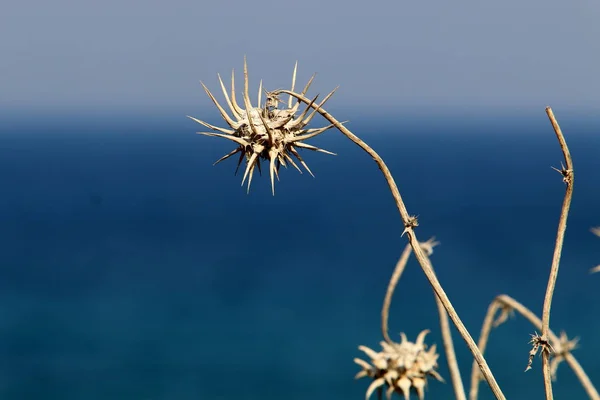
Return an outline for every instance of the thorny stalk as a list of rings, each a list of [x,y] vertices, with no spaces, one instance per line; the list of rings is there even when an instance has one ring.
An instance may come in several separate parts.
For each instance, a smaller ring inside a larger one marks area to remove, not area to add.
[[[571,203],[573,191],[574,175],[573,164],[569,149],[563,134],[551,108],[546,106],[546,111],[554,130],[562,151],[566,165],[557,171],[563,176],[563,180],[566,185],[566,190],[561,211],[551,269],[544,301],[543,308],[541,334],[541,340],[547,342],[548,336],[552,300],[558,274],[568,215]],[[547,400],[553,399],[552,388],[552,383],[549,358],[550,354],[550,349],[543,345],[542,352],[542,360],[545,392]]]
[[[435,297],[440,322],[440,326],[448,367],[452,382],[456,400],[466,400],[466,394],[463,382],[457,360],[449,322],[448,315],[440,299],[436,295]],[[423,249],[428,250],[425,245],[429,245],[431,248],[427,253],[426,257],[429,257],[432,253],[432,246],[438,243],[429,241],[424,244]]]
[[[436,303],[440,320],[440,326],[447,362],[456,399],[459,400],[466,400],[466,396],[463,383],[457,361],[451,332],[448,319],[448,315],[439,298],[435,296]],[[407,244],[396,265],[387,289],[382,310],[382,333],[385,340],[391,345],[392,341],[389,336],[388,330],[389,310],[393,294],[399,280],[406,266],[412,252],[411,244]],[[433,247],[437,245],[435,238],[432,238],[420,245],[430,256],[433,251]]]
[[[414,230],[418,223],[416,217],[410,216],[389,169],[381,157],[369,146],[344,126],[335,118],[322,108],[319,108],[304,96],[288,90],[279,89],[270,93],[275,95],[283,93],[293,96],[299,100],[315,109],[326,119],[352,141],[371,156],[382,172],[387,182],[398,209],[409,241],[416,257],[423,271],[454,324],[463,338],[481,370],[496,399],[505,399],[505,398],[489,367],[470,334],[464,325],[438,280],[428,259],[420,246]]]
[[[491,331],[502,323],[507,319],[510,312],[515,311],[526,319],[538,330],[542,330],[542,320],[526,307],[508,295],[498,295],[492,302],[488,308],[482,327],[478,345],[483,354],[486,349]],[[600,395],[577,360],[568,349],[563,348],[565,352],[558,355],[564,359],[573,371],[591,400],[600,400]],[[469,396],[469,400],[477,400],[480,377],[480,372],[475,363],[473,363],[471,374],[471,384]],[[548,336],[554,347],[557,347],[561,340],[553,331],[549,329]],[[502,310],[500,316],[496,318],[498,310]]]

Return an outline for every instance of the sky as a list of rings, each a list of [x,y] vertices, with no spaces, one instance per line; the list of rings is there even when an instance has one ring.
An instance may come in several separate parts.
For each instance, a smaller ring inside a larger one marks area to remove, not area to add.
[[[6,110],[68,112],[92,110],[170,112],[192,113],[211,104],[199,84],[200,79],[220,95],[216,73],[228,78],[233,67],[238,72],[237,81],[241,83],[243,58],[247,54],[252,90],[262,78],[267,89],[289,86],[294,62],[299,61],[298,83],[303,84],[314,72],[318,73],[312,92],[324,95],[339,84],[340,89],[329,107],[350,107],[385,111],[418,108],[432,111],[457,108],[531,110],[542,112],[546,104],[563,110],[600,111],[600,82],[596,76],[600,62],[600,3],[592,0],[506,0],[498,2],[476,0],[380,1],[307,0],[300,2],[257,0],[251,2],[182,0],[158,1],[7,0],[3,2],[0,25],[0,108]]]

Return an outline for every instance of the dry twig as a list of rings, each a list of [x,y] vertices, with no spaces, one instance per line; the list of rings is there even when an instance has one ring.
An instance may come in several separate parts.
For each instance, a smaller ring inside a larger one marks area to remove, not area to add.
[[[456,399],[459,400],[466,400],[466,396],[463,383],[457,361],[451,332],[448,319],[448,315],[439,298],[435,296],[436,303],[440,320],[440,326],[447,362]],[[397,263],[387,288],[386,294],[382,311],[382,333],[385,339],[390,345],[394,342],[389,338],[388,328],[389,310],[391,303],[392,297],[398,282],[406,266],[412,250],[410,244],[407,244]],[[432,255],[434,247],[440,243],[431,238],[427,241],[421,243],[421,246],[428,256]]]
[[[449,322],[448,315],[440,299],[436,295],[435,297],[440,323],[440,327],[449,371],[456,400],[466,400],[466,394],[463,382],[457,360],[450,327]],[[431,252],[427,251],[427,257],[431,256]]]
[[[569,211],[573,193],[574,175],[573,164],[569,149],[563,134],[551,108],[546,106],[546,111],[554,130],[562,151],[566,165],[559,170],[555,168],[561,174],[566,185],[566,190],[562,206],[551,269],[543,306],[541,337],[541,344],[548,343],[548,336],[551,306],[552,300],[557,278]],[[544,346],[542,350],[542,357],[544,381],[546,400],[550,400],[553,398],[552,389],[552,382],[549,357],[550,353],[548,348]]]
[[[389,311],[393,295],[397,284],[406,266],[412,251],[410,244],[407,244],[395,266],[391,279],[390,279],[384,300],[381,316],[381,326],[382,334],[386,342],[393,343],[389,335],[388,320],[389,322]]]

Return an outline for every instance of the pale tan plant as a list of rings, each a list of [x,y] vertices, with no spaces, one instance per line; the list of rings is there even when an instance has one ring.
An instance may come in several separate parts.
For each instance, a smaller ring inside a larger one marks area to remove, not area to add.
[[[552,376],[550,362],[550,356],[552,349],[548,346],[549,342],[548,334],[549,330],[550,314],[553,295],[558,274],[568,215],[573,194],[574,176],[574,169],[572,160],[569,149],[561,129],[550,107],[546,107],[546,111],[554,130],[564,156],[566,167],[562,166],[561,170],[553,168],[561,173],[566,189],[561,211],[549,279],[543,305],[541,336],[537,337],[537,334],[532,340],[534,348],[532,350],[535,355],[539,347],[541,349],[546,400],[553,400],[552,383]]]
[[[263,88],[261,80],[259,87],[256,106],[253,106],[249,94],[249,85],[247,64],[244,56],[244,75],[243,108],[238,105],[236,98],[234,73],[232,71],[230,97],[219,74],[218,76],[221,88],[227,104],[232,115],[228,114],[205,85],[201,83],[207,94],[219,110],[229,129],[215,126],[193,117],[188,118],[216,132],[197,132],[203,135],[224,138],[237,144],[236,148],[216,161],[214,165],[238,153],[239,157],[236,172],[245,157],[246,166],[241,185],[248,179],[248,193],[255,169],[261,170],[261,160],[268,160],[272,191],[275,195],[275,177],[279,178],[279,171],[281,164],[286,168],[288,163],[302,173],[294,158],[313,176],[312,172],[299,153],[297,149],[307,149],[333,155],[335,154],[308,144],[305,141],[318,135],[333,127],[333,124],[321,128],[305,129],[317,112],[318,107],[308,115],[309,106],[298,116],[299,102],[292,106],[293,99],[290,95],[287,107],[282,109],[278,108],[280,101],[277,97],[266,93],[264,105],[261,101]],[[292,79],[292,89],[294,91],[297,69],[296,63]],[[317,106],[321,107],[332,96],[336,88]],[[314,76],[309,81],[301,93],[306,94],[312,82]],[[308,105],[313,105],[317,99],[318,95]]]
[[[301,102],[307,105],[307,108],[312,108],[320,114],[347,137],[371,156],[380,168],[389,186],[401,216],[404,227],[403,234],[406,234],[416,257],[432,287],[442,304],[472,353],[492,391],[497,399],[505,399],[503,394],[486,362],[470,334],[459,317],[438,280],[428,259],[421,247],[414,230],[418,225],[416,217],[409,215],[397,186],[387,166],[381,157],[369,146],[346,128],[343,124],[328,113],[322,108],[322,104],[318,105],[303,95],[290,90],[279,89],[268,93],[268,98],[278,99],[280,94],[284,93],[294,97]],[[223,132],[213,125],[199,122],[211,129],[219,131],[225,137],[236,142],[240,134],[237,130]],[[213,99],[224,119],[234,128],[233,121],[219,105],[217,101]],[[242,146],[246,147],[246,142],[237,142]],[[245,78],[245,90],[247,79],[247,72]],[[248,166],[247,171],[252,167]],[[256,154],[254,149],[252,154]]]
[[[414,343],[407,340],[406,334],[402,333],[400,343],[381,341],[382,351],[377,352],[365,346],[358,346],[370,359],[369,363],[357,357],[353,360],[363,368],[354,378],[368,377],[373,380],[366,391],[366,400],[370,397],[375,390],[385,386],[387,399],[395,392],[404,395],[405,400],[409,399],[411,390],[415,391],[420,399],[424,400],[424,392],[428,377],[431,376],[440,381],[444,381],[436,370],[438,366],[437,361],[439,356],[436,351],[436,344],[432,345],[428,350],[424,340],[430,330],[422,330]]]
[[[268,160],[273,195],[275,178],[278,174],[279,165],[291,164],[299,170],[292,155],[312,174],[299,154],[298,149],[306,149],[334,154],[303,142],[334,127],[373,158],[384,176],[398,208],[404,229],[401,236],[406,234],[410,247],[432,287],[436,297],[445,347],[456,397],[462,399],[466,398],[457,365],[448,320],[448,316],[466,343],[474,358],[471,393],[471,400],[477,397],[477,388],[474,393],[473,378],[477,383],[482,376],[486,380],[496,400],[505,398],[483,356],[487,337],[483,332],[479,348],[459,317],[436,276],[429,258],[433,245],[429,249],[417,240],[415,229],[419,224],[416,217],[409,214],[393,177],[386,164],[376,152],[324,109],[323,105],[334,93],[335,89],[319,104],[305,96],[315,75],[300,93],[294,92],[296,76],[296,66],[293,74],[291,90],[265,91],[265,103],[261,106],[261,81],[257,106],[253,107],[249,98],[247,65],[244,57],[244,109],[238,106],[235,99],[234,79],[232,74],[231,98],[219,76],[222,91],[233,117],[229,116],[208,89],[203,85],[205,90],[231,129],[220,128],[195,118],[190,118],[215,132],[200,132],[205,135],[221,137],[237,143],[238,147],[217,161],[217,163],[240,152],[238,167],[245,157],[247,162],[242,184],[248,178],[248,191],[255,167],[260,170],[260,160]],[[438,356],[434,346],[426,350],[423,331],[414,344],[404,337],[400,343],[392,342],[387,332],[388,311],[394,289],[404,267],[397,266],[388,288],[382,312],[382,331],[385,341],[381,342],[383,350],[378,353],[364,346],[359,347],[371,357],[371,364],[361,360],[357,361],[364,369],[358,375],[371,377],[373,381],[367,391],[367,398],[378,388],[387,387],[388,397],[395,392],[403,394],[407,399],[413,389],[421,399],[428,375],[441,379],[436,370]],[[533,355],[542,347],[544,378],[547,400],[552,398],[551,380],[556,378],[556,369],[563,360],[576,370],[571,353],[575,343],[565,338],[557,338],[549,328],[550,309],[557,276],[567,217],[572,196],[573,178],[573,167],[567,145],[549,106],[546,110],[552,123],[564,154],[567,166],[559,170],[567,187],[560,218],[551,270],[543,308],[543,317],[539,325],[541,336],[535,335],[532,343],[535,348]],[[331,124],[322,128],[310,129],[305,128],[317,112]],[[593,399],[595,390],[584,382],[586,375],[582,371],[575,371]],[[280,109],[282,93],[290,96],[287,105]],[[410,253],[408,246],[398,263],[405,263]],[[488,316],[483,328],[490,330],[493,317]],[[503,304],[507,314],[517,306]],[[301,102],[307,107],[296,117]],[[508,315],[503,313],[497,323]]]
[[[447,313],[438,297],[435,296],[436,303],[438,310],[440,325],[446,358],[449,370],[454,393],[457,400],[466,400],[466,396],[456,356]],[[382,334],[387,343],[393,343],[388,333],[389,310],[395,289],[405,269],[412,250],[410,244],[407,244],[396,265],[388,286],[384,300],[381,314],[382,318],[381,325]],[[420,243],[421,247],[425,252],[428,259],[433,253],[435,247],[440,243],[433,237],[425,242]]]
[[[497,328],[516,312],[527,320],[538,330],[542,329],[542,320],[526,307],[508,295],[499,295],[492,302],[488,308],[482,327],[479,340],[478,345],[482,352],[486,350],[492,329]],[[551,378],[554,382],[557,378],[557,370],[559,365],[564,361],[568,364],[575,374],[591,400],[600,400],[600,396],[589,378],[582,367],[572,353],[577,346],[579,338],[569,339],[564,331],[558,337],[552,330],[548,330],[549,345],[552,349],[550,365]],[[477,400],[479,391],[479,382],[481,379],[481,374],[476,364],[477,363],[473,363],[471,374],[471,384],[469,396],[469,400]],[[530,354],[526,370],[531,368],[532,359],[535,354]]]
[[[404,228],[402,235],[407,234],[408,239],[414,253],[423,271],[447,313],[469,348],[492,392],[497,399],[506,399],[503,394],[493,374],[470,334],[459,317],[437,278],[430,261],[421,247],[414,230],[418,225],[417,218],[409,214],[395,182],[388,167],[380,156],[369,146],[344,126],[335,118],[321,107],[317,111],[343,134],[372,157],[385,177],[403,222]],[[311,101],[302,95],[291,91],[279,89],[271,93],[277,95],[283,93],[291,95],[308,105]],[[312,108],[317,108],[313,103]]]

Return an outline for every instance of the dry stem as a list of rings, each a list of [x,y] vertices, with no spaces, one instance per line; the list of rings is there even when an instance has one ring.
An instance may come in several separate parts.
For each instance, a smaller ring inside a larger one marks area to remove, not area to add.
[[[560,145],[567,166],[558,171],[563,175],[563,180],[566,185],[566,190],[562,206],[551,269],[543,306],[541,337],[544,341],[548,339],[551,305],[558,273],[569,209],[572,200],[574,176],[572,159],[565,139],[550,107],[546,107],[546,111],[554,130]],[[552,390],[552,384],[548,349],[542,348],[542,359],[545,391],[547,400],[553,399]]]
[[[536,316],[533,312],[513,298],[507,295],[498,295],[492,302],[489,307],[483,323],[478,345],[483,354],[486,349],[491,331],[494,326],[496,313],[499,309],[503,309],[505,313],[513,310],[517,312],[530,322],[537,330],[542,330],[542,320]],[[575,357],[569,351],[564,355],[564,359],[571,368],[579,380],[589,397],[594,400],[600,400],[600,395]],[[471,384],[469,396],[469,400],[477,400],[480,376],[480,372],[475,363],[473,363],[471,374]],[[549,329],[547,334],[550,339],[551,343],[559,343],[560,340],[553,331]],[[503,321],[506,314],[496,320],[496,324]]]
[[[449,322],[448,315],[443,305],[437,295],[435,298],[440,320],[440,326],[448,367],[452,382],[456,400],[466,400],[466,394],[463,382],[457,360],[452,337]]]
[[[494,317],[497,311],[501,306],[499,302],[493,301],[488,308],[482,327],[478,344],[479,348],[483,355],[485,351],[490,333],[493,325]],[[469,396],[469,400],[477,400],[478,396],[480,376],[480,371],[475,360],[474,359],[471,374],[471,384]]]
[[[389,311],[395,288],[406,266],[412,250],[410,244],[407,244],[396,265],[391,278],[389,282],[385,297],[381,315],[381,324],[382,334],[386,342],[390,343],[394,343],[389,336],[388,319],[389,321]]]
[[[369,146],[345,127],[336,119],[322,108],[319,108],[304,96],[288,90],[275,90],[274,94],[283,93],[289,94],[316,110],[353,142],[370,155],[377,164],[385,177],[402,219],[405,230],[414,253],[433,289],[445,308],[478,364],[496,399],[506,399],[495,379],[489,367],[470,334],[459,317],[448,297],[438,280],[428,259],[421,248],[413,228],[417,225],[416,218],[409,215],[398,189],[389,169],[380,156]]]
[[[466,394],[463,382],[457,360],[449,323],[448,315],[440,299],[435,295],[436,305],[437,305],[440,322],[440,326],[447,362],[456,400],[466,400]]]

